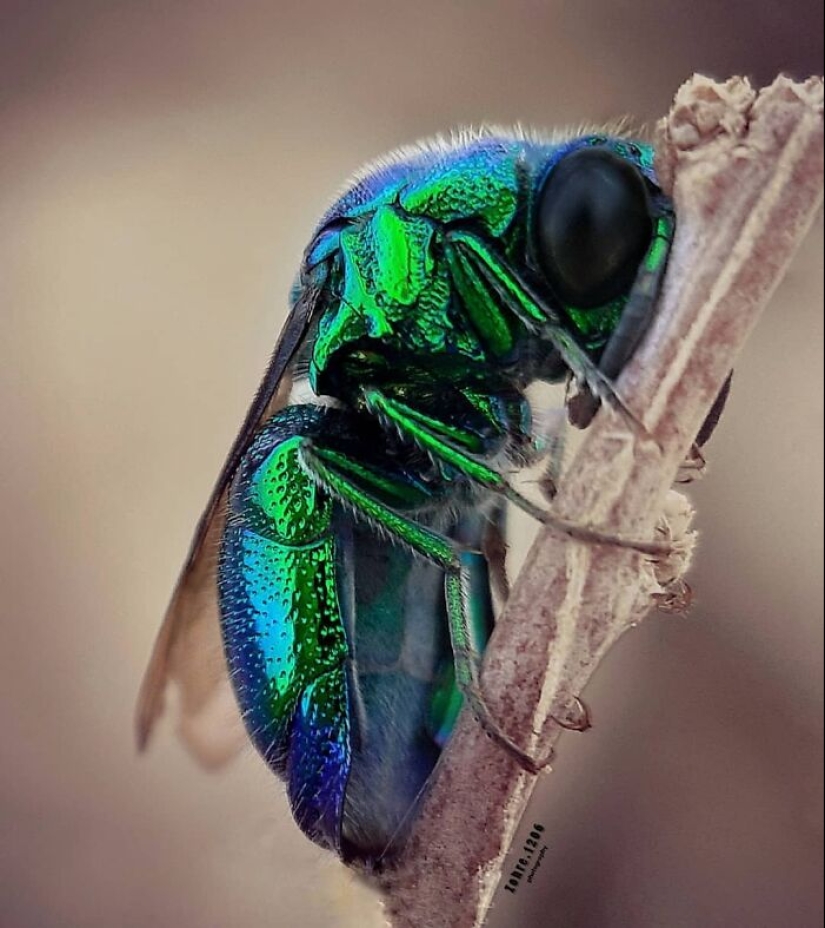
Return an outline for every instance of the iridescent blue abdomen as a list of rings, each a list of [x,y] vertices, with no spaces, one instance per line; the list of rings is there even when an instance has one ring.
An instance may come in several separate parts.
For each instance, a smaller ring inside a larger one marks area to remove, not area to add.
[[[348,858],[377,859],[397,836],[439,756],[444,723],[432,704],[437,684],[450,686],[452,665],[442,571],[382,537],[371,526],[359,522],[303,472],[299,459],[301,442],[322,434],[326,442],[339,431],[343,446],[357,438],[339,411],[302,405],[281,411],[262,429],[242,461],[231,490],[229,519],[224,534],[219,570],[220,607],[225,648],[233,683],[251,740],[270,766],[285,781],[296,821],[310,838]]]

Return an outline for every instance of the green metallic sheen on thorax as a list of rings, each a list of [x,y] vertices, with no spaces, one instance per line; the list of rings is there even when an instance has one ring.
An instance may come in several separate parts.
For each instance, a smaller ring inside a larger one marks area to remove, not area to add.
[[[333,353],[344,346],[366,339],[376,339],[411,356],[457,355],[469,360],[480,360],[513,348],[510,333],[488,339],[468,320],[455,311],[443,235],[447,223],[469,223],[499,239],[512,226],[518,205],[519,173],[516,154],[496,160],[493,172],[483,173],[459,162],[446,171],[433,171],[403,188],[391,185],[354,212],[340,234],[339,297],[321,319],[313,351],[310,372],[313,381],[325,369]]]
[[[472,218],[493,237],[500,238],[512,224],[518,202],[519,180],[518,156],[514,153],[486,165],[483,172],[469,159],[455,161],[448,171],[432,171],[417,183],[408,186],[399,196],[400,205],[411,214],[427,216],[441,223],[455,222]]]
[[[604,146],[632,163],[652,181],[653,147],[628,140],[595,135],[558,143],[529,142],[515,137],[481,140],[459,153],[449,151],[413,153],[357,181],[328,213],[307,253],[305,269],[327,262],[325,308],[317,322],[309,363],[310,384],[321,393],[326,373],[349,353],[376,346],[394,361],[447,358],[459,368],[466,363],[500,367],[515,362],[529,325],[541,325],[545,318],[512,277],[515,270],[525,280],[536,279],[537,266],[531,251],[537,192],[548,168],[573,147]],[[582,309],[551,299],[554,310],[565,321],[583,349],[597,356],[618,325],[627,301],[624,295],[601,307]],[[666,259],[667,237],[658,235],[646,259],[648,266]],[[479,276],[477,258],[488,269]],[[515,314],[506,305],[520,307]]]

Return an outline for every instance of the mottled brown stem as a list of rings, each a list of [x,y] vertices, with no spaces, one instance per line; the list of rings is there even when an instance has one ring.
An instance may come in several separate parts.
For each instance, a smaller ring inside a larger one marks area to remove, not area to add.
[[[588,430],[574,462],[563,477],[553,506],[566,518],[636,538],[653,535],[662,518],[676,473],[758,316],[785,271],[821,202],[823,181],[822,80],[795,83],[782,76],[758,94],[740,77],[721,84],[696,76],[679,89],[671,112],[658,129],[657,160],[659,176],[675,199],[678,227],[656,322],[617,383],[619,395],[644,429],[604,408]],[[640,554],[613,546],[597,546],[558,536],[548,528],[536,540],[485,655],[483,685],[492,714],[517,741],[539,757],[552,749],[562,731],[556,719],[569,717],[576,698],[616,639],[649,612],[660,589],[653,565]],[[482,925],[501,875],[504,858],[537,778],[524,772],[465,712],[448,747],[408,843],[393,870],[380,878],[387,914],[394,928],[470,928]]]

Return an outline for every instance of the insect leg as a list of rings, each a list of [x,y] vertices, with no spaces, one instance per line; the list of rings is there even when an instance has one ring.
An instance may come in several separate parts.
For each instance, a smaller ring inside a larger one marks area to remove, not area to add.
[[[660,290],[675,229],[675,225],[672,215],[665,215],[658,219],[650,248],[639,269],[634,285],[619,322],[604,349],[599,361],[599,368],[608,379],[613,380],[618,376],[650,325],[656,306],[656,297]]]
[[[649,327],[656,310],[656,299],[662,284],[675,228],[673,214],[666,214],[656,219],[655,230],[649,250],[640,267],[630,294],[618,324],[606,344],[599,359],[598,368],[610,382],[616,379],[631,356]],[[577,398],[576,410],[572,420],[577,427],[584,428],[591,422],[601,404],[598,397],[592,391],[583,395]]]
[[[501,501],[496,510],[492,515],[482,538],[482,552],[489,566],[491,583],[493,589],[500,598],[502,602],[506,602],[510,592],[510,585],[506,567],[505,516],[504,505]]]
[[[705,419],[695,440],[695,444],[698,448],[702,448],[709,440],[713,433],[721,417],[727,402],[730,392],[732,383],[733,371],[731,371],[722,386],[714,402]]]
[[[588,356],[565,327],[559,314],[535,293],[530,286],[481,239],[470,233],[455,231],[447,236],[447,255],[455,282],[465,301],[480,302],[488,307],[488,314],[499,304],[504,304],[527,329],[554,346],[567,366],[581,383],[585,383],[594,395],[608,402],[642,428],[619,398],[611,381]]]
[[[631,539],[557,516],[541,508],[515,490],[498,471],[473,457],[439,434],[438,421],[372,388],[368,388],[363,392],[368,408],[375,414],[391,422],[414,443],[431,454],[437,461],[450,466],[472,481],[504,497],[536,520],[581,541],[630,548],[646,554],[660,556],[669,553],[669,546],[644,540]],[[449,426],[450,431],[455,431],[455,426]]]
[[[457,684],[485,731],[507,750],[525,770],[535,773],[548,764],[551,758],[535,758],[514,742],[492,716],[483,698],[480,680],[481,656],[473,645],[472,586],[473,565],[484,555],[467,549],[397,511],[379,499],[381,495],[404,496],[403,481],[378,473],[350,456],[321,445],[315,440],[303,439],[300,452],[300,464],[312,478],[352,511],[445,571],[445,596]]]

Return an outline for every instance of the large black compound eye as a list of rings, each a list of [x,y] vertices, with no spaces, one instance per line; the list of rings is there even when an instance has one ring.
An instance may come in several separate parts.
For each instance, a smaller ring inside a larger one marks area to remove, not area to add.
[[[576,151],[563,158],[549,174],[539,195],[535,231],[536,255],[540,266],[559,298],[571,306],[584,309],[602,306],[631,288],[641,261],[649,247],[653,230],[648,193],[643,177],[631,164],[606,149],[590,148]]]

